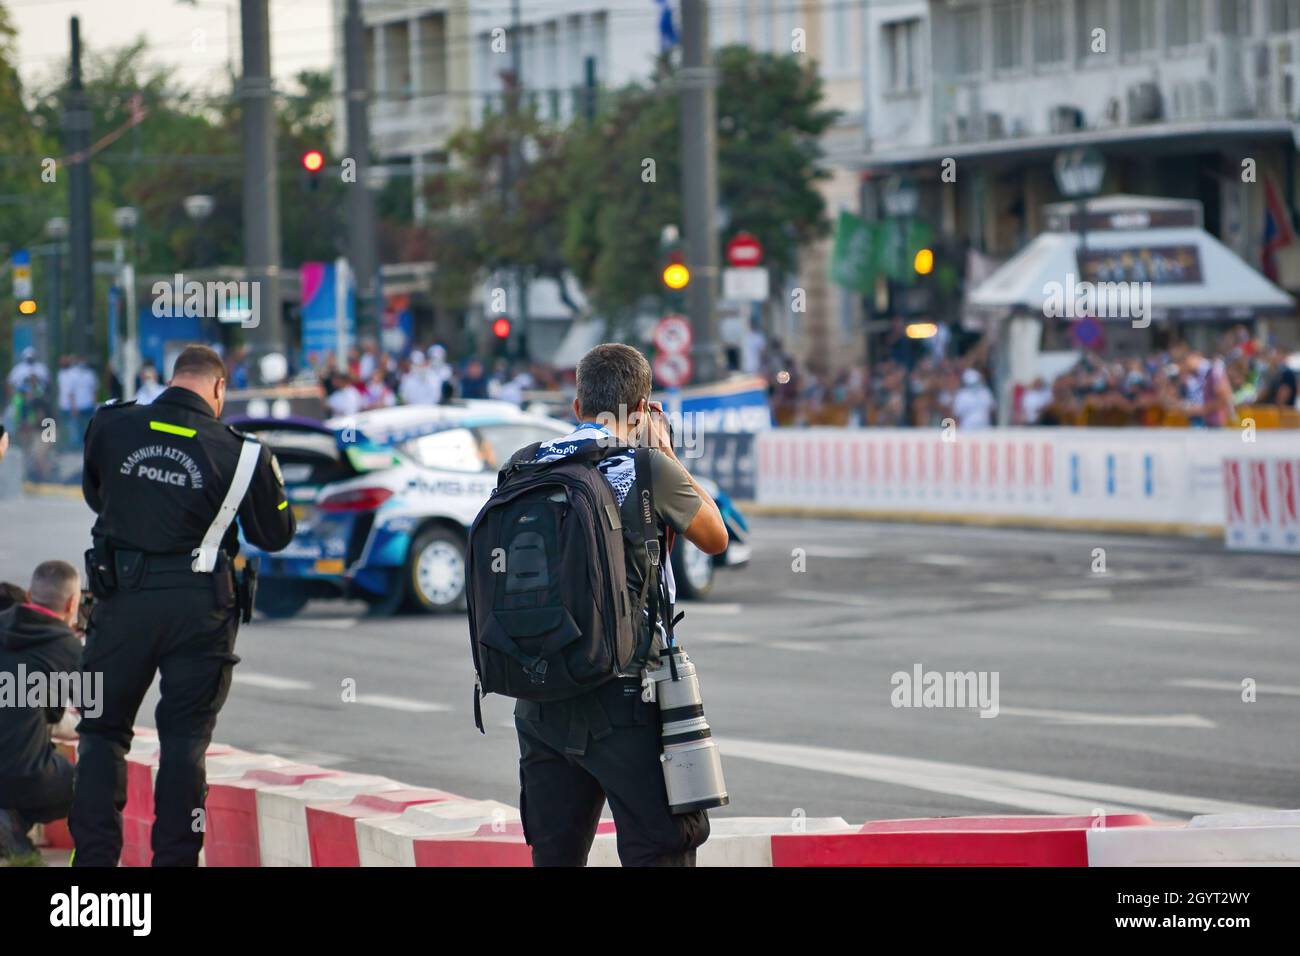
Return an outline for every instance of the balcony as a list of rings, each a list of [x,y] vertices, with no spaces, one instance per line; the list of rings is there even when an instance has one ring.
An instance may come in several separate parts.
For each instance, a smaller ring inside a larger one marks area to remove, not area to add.
[[[456,127],[448,96],[440,94],[400,98],[391,96],[377,99],[370,108],[373,145],[378,155],[384,158],[439,151],[443,149]]]

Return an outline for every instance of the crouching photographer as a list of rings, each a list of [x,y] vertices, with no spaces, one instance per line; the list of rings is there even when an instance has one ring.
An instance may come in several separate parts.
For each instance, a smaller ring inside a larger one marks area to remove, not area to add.
[[[28,591],[2,597],[7,606],[0,610],[0,858],[30,855],[37,851],[26,834],[34,825],[67,817],[72,803],[74,775],[72,765],[51,742],[51,728],[62,725],[66,703],[56,691],[78,676],[82,647],[74,629],[79,625],[81,598],[79,571],[64,561],[48,561],[36,566]],[[32,688],[46,688],[40,699],[32,699]]]
[[[624,866],[694,866],[696,850],[710,833],[706,809],[728,802],[717,757],[699,702],[692,664],[672,639],[671,538],[679,534],[710,555],[726,549],[729,534],[715,503],[677,460],[663,411],[649,401],[653,376],[642,353],[624,344],[604,344],[593,349],[578,364],[574,413],[580,424],[572,434],[520,449],[502,469],[496,490],[473,524],[468,555],[471,642],[478,679],[474,704],[480,729],[479,697],[492,691],[516,698],[515,719],[520,748],[521,816],[535,866],[582,866],[586,861],[607,798],[615,820],[619,858]],[[682,744],[696,749],[699,760],[680,761]]]

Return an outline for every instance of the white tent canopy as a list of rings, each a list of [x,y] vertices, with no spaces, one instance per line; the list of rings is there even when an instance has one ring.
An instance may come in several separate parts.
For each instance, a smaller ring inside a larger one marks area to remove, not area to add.
[[[1050,227],[995,271],[968,296],[967,308],[987,315],[1051,317],[1061,294],[1070,301],[1083,284],[1111,282],[1115,284],[1140,283],[1149,299],[1150,319],[1160,320],[1248,320],[1264,315],[1287,315],[1295,313],[1294,300],[1200,227],[1199,203],[1150,197],[1111,196],[1087,202],[1087,231],[1082,244],[1077,229],[1077,203],[1065,203],[1047,207]],[[1131,318],[1096,311],[1097,318]],[[1072,311],[1066,318],[1083,317]]]

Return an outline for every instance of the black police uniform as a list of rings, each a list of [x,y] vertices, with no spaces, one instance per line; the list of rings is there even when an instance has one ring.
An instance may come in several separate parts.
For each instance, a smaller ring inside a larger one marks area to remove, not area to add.
[[[237,593],[230,560],[239,550],[235,522],[225,532],[214,572],[193,570],[199,548],[232,484],[245,435],[219,421],[203,398],[187,389],[172,386],[148,405],[112,404],[101,407],[86,430],[83,482],[84,499],[98,515],[92,533],[96,547],[88,555],[88,570],[99,599],[91,614],[82,670],[103,675],[102,709],[98,717],[82,717],[74,799],[70,819],[76,866],[116,866],[122,847],[121,811],[126,801],[126,763],[136,714],[156,672],[161,672],[160,700],[155,713],[161,756],[155,784],[156,819],[152,831],[153,865],[196,865],[204,836],[197,822],[206,794],[204,755],[230,684],[241,606],[251,602],[251,595]],[[250,485],[238,507],[238,524],[249,541],[270,552],[286,547],[296,530],[277,462],[262,445]]]

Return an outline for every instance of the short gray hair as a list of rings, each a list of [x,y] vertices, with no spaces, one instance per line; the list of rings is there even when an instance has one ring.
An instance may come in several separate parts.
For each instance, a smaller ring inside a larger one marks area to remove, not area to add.
[[[61,612],[67,603],[80,589],[80,575],[76,568],[68,562],[57,560],[50,560],[41,563],[34,569],[29,590],[30,598],[32,602],[47,609]]]
[[[625,415],[634,410],[641,400],[649,398],[652,385],[652,373],[648,362],[638,349],[619,343],[604,343],[590,350],[579,362],[576,369],[576,395],[580,415],[587,419],[593,419],[603,414]]]

